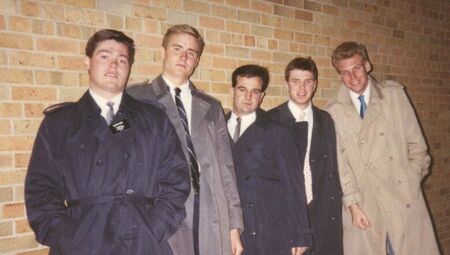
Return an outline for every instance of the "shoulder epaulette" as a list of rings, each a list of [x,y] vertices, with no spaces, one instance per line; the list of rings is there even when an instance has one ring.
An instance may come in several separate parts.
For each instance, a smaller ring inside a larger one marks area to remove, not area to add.
[[[48,107],[43,111],[44,115],[48,115],[48,114],[57,110],[60,109],[70,106],[76,103],[72,102],[63,102],[61,103],[55,104]]]
[[[385,80],[381,82],[380,85],[385,88],[391,87],[396,88],[403,88],[405,87],[401,84],[395,81],[391,80]]]

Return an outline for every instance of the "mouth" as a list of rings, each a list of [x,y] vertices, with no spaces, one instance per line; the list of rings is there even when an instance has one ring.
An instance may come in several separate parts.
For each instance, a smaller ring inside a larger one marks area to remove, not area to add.
[[[110,77],[116,79],[118,79],[118,74],[114,73],[109,73],[111,72],[105,74],[106,77]]]

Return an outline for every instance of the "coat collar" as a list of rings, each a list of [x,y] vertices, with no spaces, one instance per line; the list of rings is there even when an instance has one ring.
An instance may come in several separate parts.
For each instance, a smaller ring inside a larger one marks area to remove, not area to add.
[[[369,76],[369,81],[371,84],[371,88],[370,99],[367,112],[362,122],[364,124],[369,124],[375,120],[380,113],[380,103],[383,101],[384,97],[382,88],[378,82],[371,76]],[[360,120],[359,115],[356,111],[350,96],[348,89],[343,83],[339,89],[336,99],[339,103],[344,105],[346,115],[354,120]]]
[[[205,96],[195,86],[190,80],[189,83],[189,87],[191,91],[192,96],[192,100],[191,127],[192,132],[197,129],[197,127],[202,121],[205,117],[211,107],[210,103],[205,100]],[[157,100],[161,102],[164,105],[174,104],[174,101],[170,92],[167,85],[161,75],[153,81],[154,85],[154,91]]]

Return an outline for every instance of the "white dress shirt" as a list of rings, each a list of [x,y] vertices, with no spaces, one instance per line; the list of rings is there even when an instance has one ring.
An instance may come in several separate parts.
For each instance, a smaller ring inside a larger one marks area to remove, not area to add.
[[[256,120],[256,112],[253,112],[253,113],[239,117],[241,118],[241,124],[239,137],[243,134],[248,127]],[[232,111],[230,119],[228,121],[227,126],[231,137],[233,137],[235,130],[237,122],[237,118],[238,116],[233,112]]]
[[[312,135],[313,121],[313,115],[312,106],[311,102],[305,109],[302,109],[289,99],[288,106],[290,111],[295,118],[296,122],[305,121],[308,123],[307,148],[304,161],[304,169],[303,169],[305,185],[305,191],[308,205],[312,201],[313,197],[312,184],[312,178],[310,165],[309,158]]]
[[[361,104],[360,100],[358,98],[360,95],[350,90],[349,89],[350,96],[353,103],[356,109],[359,115]],[[364,95],[364,100],[367,106],[369,105],[370,95],[371,81],[369,78],[369,83],[362,95]]]
[[[191,90],[189,86],[189,81],[179,86],[179,87],[181,91],[180,94],[180,98],[182,102],[185,109],[188,121],[189,131],[191,135],[192,133],[191,126],[192,106],[192,97]],[[176,86],[163,76],[162,77],[165,82],[169,87],[170,92],[175,103],[175,90]]]
[[[106,121],[106,117],[107,113],[109,110],[109,106],[106,104],[109,102],[113,102],[113,108],[114,114],[116,114],[118,110],[122,99],[123,94],[121,91],[121,93],[110,100],[107,100],[102,97],[94,92],[93,90],[89,89],[88,91],[98,106],[100,107],[101,111],[101,116],[105,118]]]

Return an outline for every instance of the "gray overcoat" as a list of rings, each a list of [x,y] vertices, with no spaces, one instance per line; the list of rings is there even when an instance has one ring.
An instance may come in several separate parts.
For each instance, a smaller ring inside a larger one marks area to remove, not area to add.
[[[219,101],[197,90],[191,81],[190,86],[192,93],[191,135],[195,151],[200,168],[200,200],[199,247],[201,255],[231,255],[230,229],[243,229],[242,211],[236,181],[229,137],[223,111]],[[167,115],[176,129],[187,159],[188,158],[185,133],[174,101],[163,78],[160,76],[151,82],[132,85],[127,91],[131,95],[140,100],[156,100],[164,106]],[[175,255],[194,255],[192,235],[192,226],[194,197],[192,191],[186,202],[186,217],[177,233],[168,240]]]

